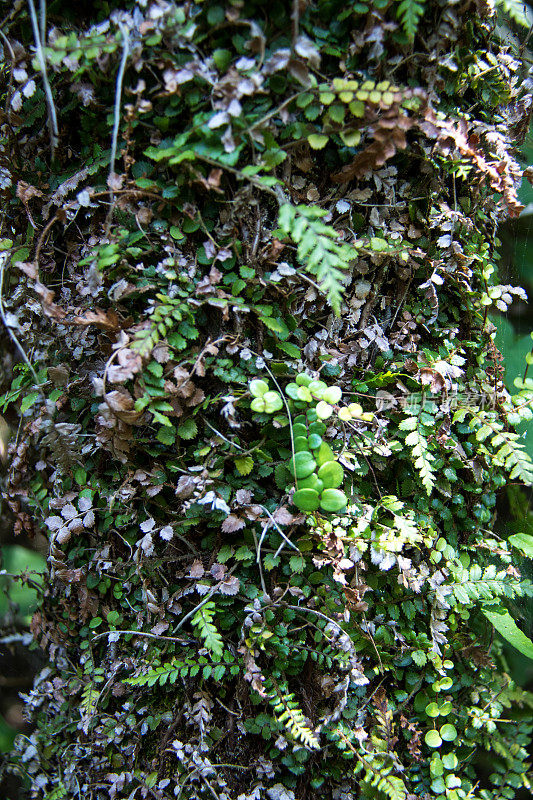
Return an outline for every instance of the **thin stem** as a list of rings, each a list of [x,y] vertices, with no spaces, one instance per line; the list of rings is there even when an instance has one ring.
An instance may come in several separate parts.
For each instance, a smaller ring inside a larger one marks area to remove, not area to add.
[[[31,372],[35,382],[36,387],[40,391],[41,384],[33,366],[14,333],[8,323],[3,304],[3,283],[5,262],[7,256],[4,252],[0,257],[0,318],[3,324],[25,363]]]
[[[46,45],[46,0],[39,0],[39,13],[40,33],[40,37],[42,45]]]
[[[38,61],[40,66],[45,94],[48,108],[48,120],[50,132],[51,146],[51,157],[54,158],[56,147],[58,143],[59,137],[57,117],[54,101],[47,75],[45,58],[39,25],[35,8],[34,0],[28,0],[28,2]],[[43,21],[42,8],[43,0],[41,0],[41,24]]]
[[[130,44],[129,33],[125,25],[119,21],[119,26],[123,40],[123,44],[122,55],[117,76],[115,95],[114,116],[110,161],[109,179],[111,206],[108,217],[109,224],[113,208],[114,196],[113,189],[111,188],[113,175],[115,174],[115,166],[120,118],[120,113],[122,93],[123,81],[126,65],[130,50]]]
[[[105,631],[94,636],[92,642],[104,636],[108,636],[114,634],[118,635],[129,634],[136,636],[141,636],[185,644],[191,643],[192,640],[185,639],[178,637],[173,637],[160,635],[147,632],[132,630],[118,630],[114,631]]]

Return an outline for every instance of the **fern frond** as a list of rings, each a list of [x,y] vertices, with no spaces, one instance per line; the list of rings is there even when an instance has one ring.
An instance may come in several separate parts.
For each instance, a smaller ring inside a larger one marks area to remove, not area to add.
[[[174,658],[164,664],[144,665],[142,671],[123,681],[128,685],[141,687],[145,686],[152,687],[156,685],[163,686],[167,684],[174,684],[178,678],[193,678],[201,672],[204,679],[212,678],[216,681],[221,681],[227,670],[231,669],[233,675],[240,669],[233,663],[219,663],[209,664],[204,657],[191,656],[183,658]],[[227,650],[224,658],[229,659]]]
[[[343,273],[358,256],[358,250],[352,245],[340,242],[337,231],[331,226],[325,224],[320,220],[328,212],[315,206],[310,207],[285,204],[280,207],[278,223],[282,231],[291,237],[298,246],[297,251],[298,260],[303,264],[305,270],[316,277],[319,286],[337,316],[339,316],[344,288],[345,274]]]
[[[267,679],[265,686],[269,701],[273,708],[277,721],[282,723],[292,739],[300,742],[307,750],[319,749],[320,745],[318,739],[312,729],[306,724],[304,715],[294,698],[294,694],[287,691],[287,687],[281,687],[272,679]]]
[[[423,485],[428,496],[430,496],[434,487],[436,480],[432,465],[435,459],[433,455],[429,452],[429,445],[424,430],[424,426],[420,421],[418,417],[409,417],[400,423],[399,428],[410,431],[406,437],[405,442],[411,449],[415,467],[418,471]]]
[[[393,775],[383,775],[379,772],[368,781],[368,772],[366,781],[371,786],[386,795],[391,800],[406,800],[407,794],[408,794],[407,789],[402,779]]]
[[[58,422],[47,420],[47,432],[42,438],[40,444],[44,447],[48,447],[55,462],[63,474],[68,474],[72,472],[75,466],[78,466],[81,462],[81,456],[80,452],[81,448],[80,441],[81,425],[76,423]]]
[[[473,605],[482,600],[485,605],[492,600],[503,597],[510,599],[525,596],[533,596],[533,584],[528,580],[519,580],[513,577],[505,570],[497,571],[495,565],[490,565],[483,570],[476,564],[469,569],[457,566],[453,568],[454,583],[447,585],[459,606]]]
[[[166,338],[169,344],[176,349],[180,350],[186,348],[186,339],[196,339],[198,332],[192,323],[193,318],[186,300],[179,298],[172,298],[167,295],[159,293],[155,296],[158,302],[150,309],[150,319],[147,325],[137,330],[131,348],[142,356],[147,357],[159,341]]]
[[[218,659],[222,656],[223,648],[223,641],[221,635],[213,623],[213,618],[217,607],[213,601],[209,601],[202,606],[194,615],[192,619],[192,624],[196,629],[206,648]]]
[[[405,33],[410,40],[413,40],[417,30],[419,21],[425,11],[425,3],[420,0],[401,0],[397,10],[397,13],[401,21]]]
[[[85,685],[82,691],[82,695],[80,705],[80,711],[81,721],[80,726],[84,733],[87,734],[91,726],[91,722],[96,719],[95,714],[98,701],[101,693],[95,687],[94,683],[90,682]]]
[[[177,659],[172,659],[170,662],[151,668],[147,672],[133,676],[123,682],[133,686],[146,686],[153,687],[156,683],[162,686],[168,683],[174,683],[180,675],[184,676],[183,669],[186,668],[186,675],[190,666]]]
[[[519,434],[503,430],[503,424],[497,420],[491,419],[483,412],[476,413],[469,410],[473,415],[468,426],[475,431],[476,442],[480,444],[478,450],[489,455],[492,465],[502,466],[509,472],[510,480],[517,480],[526,485],[533,485],[533,463]],[[457,411],[453,419],[459,418]]]

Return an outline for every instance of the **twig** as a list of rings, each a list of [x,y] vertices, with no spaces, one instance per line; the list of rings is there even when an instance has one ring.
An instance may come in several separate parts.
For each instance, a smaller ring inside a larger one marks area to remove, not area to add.
[[[94,636],[92,640],[93,641],[102,637],[115,634],[119,635],[126,634],[131,634],[137,636],[141,636],[158,639],[176,642],[183,644],[190,644],[193,640],[177,637],[163,636],[163,635],[146,632],[131,630],[117,630],[115,631],[105,631]]]
[[[256,561],[258,565],[259,569],[261,583],[264,595],[268,595],[264,578],[260,554],[260,550],[268,525],[266,522],[264,525],[259,543],[257,542],[257,538],[255,529],[252,529],[252,532],[257,554]]]
[[[235,442],[232,441],[225,436],[212,425],[209,422],[206,418],[202,416],[202,421],[217,435],[224,441],[234,447],[241,451],[244,451],[244,448]],[[252,452],[251,450],[246,452]]]
[[[175,627],[175,631],[179,630],[187,620],[196,614],[196,612],[202,608],[215,593],[219,590],[221,585],[222,585],[223,581],[219,581],[207,594],[203,600],[198,604],[179,621]],[[232,569],[228,571],[228,576],[232,574],[238,566],[236,564]]]
[[[299,0],[293,0],[292,5],[291,21],[292,23],[292,37],[291,50],[294,51],[295,44],[299,34]]]
[[[31,372],[36,386],[39,392],[40,390],[41,383],[34,368],[25,352],[8,323],[3,304],[3,283],[5,262],[7,255],[5,252],[0,255],[0,318],[3,324],[25,363]]]
[[[294,549],[301,555],[301,551],[285,534],[274,518],[265,506],[261,506],[268,516],[282,538],[287,544]],[[281,552],[284,546],[283,541],[282,542],[276,551],[274,557],[277,557]]]
[[[308,607],[302,606],[297,606],[284,603],[285,607],[300,612],[306,612],[311,613],[322,618],[336,627],[340,631],[344,631],[340,623],[334,620],[316,609]]]
[[[51,157],[54,158],[56,147],[58,143],[59,137],[57,117],[54,101],[47,75],[45,58],[41,36],[34,3],[34,0],[28,0],[28,2],[38,61],[40,66],[45,94],[48,108],[48,122],[50,131],[51,147]],[[41,0],[41,24],[43,21],[42,8],[44,0]]]
[[[123,23],[119,21],[119,26],[123,40],[123,45],[122,56],[117,76],[115,95],[114,116],[110,161],[109,177],[111,206],[109,211],[107,224],[110,225],[111,218],[113,209],[114,197],[113,189],[111,188],[113,175],[115,174],[115,165],[120,119],[120,113],[123,81],[127,60],[129,54],[130,48],[129,32]]]
[[[46,45],[46,0],[40,0],[39,5],[39,13],[40,33],[40,37],[42,45]]]

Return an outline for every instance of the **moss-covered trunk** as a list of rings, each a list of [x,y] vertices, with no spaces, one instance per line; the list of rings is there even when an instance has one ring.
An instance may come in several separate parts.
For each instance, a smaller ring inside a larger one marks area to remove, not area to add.
[[[524,127],[520,66],[498,41],[489,3],[406,0],[258,2],[100,2],[74,10],[64,1],[51,2],[46,21],[30,4],[6,13],[3,75],[6,111],[2,118],[3,320],[17,340],[20,362],[0,409],[17,430],[3,492],[22,529],[48,531],[50,576],[32,633],[51,659],[26,701],[36,732],[20,742],[13,766],[27,776],[32,798],[282,800],[430,797],[449,800],[510,798],[524,780],[530,697],[509,682],[490,623],[525,651],[529,646],[503,608],[504,599],[532,592],[513,564],[511,546],[494,533],[496,493],[507,481],[531,483],[533,468],[512,425],[528,413],[532,387],[526,382],[514,406],[504,389],[488,311],[505,308],[519,290],[497,284],[497,222],[520,211],[515,191],[522,174],[509,151]]]

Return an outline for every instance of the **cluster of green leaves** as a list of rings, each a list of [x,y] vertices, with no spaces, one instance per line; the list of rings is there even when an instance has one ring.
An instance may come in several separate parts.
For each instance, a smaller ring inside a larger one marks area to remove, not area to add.
[[[271,678],[265,682],[265,688],[269,701],[273,708],[276,718],[288,731],[292,739],[302,743],[306,749],[311,750],[320,749],[319,741],[314,733],[305,722],[304,715],[295,700],[294,693],[290,693],[286,686],[280,686]]]
[[[327,214],[322,208],[303,206],[295,207],[289,204],[283,204],[280,209],[278,219],[281,231],[291,237],[298,247],[297,253],[298,259],[309,273],[315,276],[322,291],[326,294],[328,301],[337,315],[340,315],[344,275],[342,271],[347,269],[358,257],[357,249],[352,245],[339,242],[337,233],[334,228],[320,221]]]
[[[362,409],[357,403],[339,409],[338,404],[342,396],[342,390],[337,386],[328,386],[324,381],[314,380],[308,374],[300,373],[285,388],[284,392],[288,399],[283,400],[279,392],[269,391],[268,383],[257,378],[250,383],[250,391],[254,398],[250,409],[267,414],[272,414],[282,409],[285,402],[289,417],[279,416],[276,424],[290,427],[291,454],[286,462],[276,468],[276,483],[289,491],[294,484],[295,490],[291,501],[300,511],[311,512],[320,508],[326,512],[339,512],[347,505],[347,498],[343,490],[338,488],[344,483],[345,474],[331,447],[323,438],[326,432],[325,422],[335,411],[345,423],[358,417],[367,419],[372,418],[371,414],[363,414]]]
[[[147,327],[137,331],[133,345],[133,349],[143,355],[150,355],[158,341],[164,339],[170,346],[178,351],[184,350],[187,346],[187,340],[195,340],[198,336],[198,331],[194,324],[194,316],[186,298],[186,292],[182,290],[179,298],[171,298],[162,294],[156,294],[157,303],[153,307]]]
[[[431,453],[429,448],[428,437],[434,429],[435,425],[434,415],[437,407],[431,402],[424,402],[423,396],[419,407],[410,409],[411,415],[400,422],[399,429],[408,432],[405,438],[405,444],[411,448],[415,468],[418,470],[422,484],[428,495],[431,495],[436,479],[433,464],[435,458]]]

